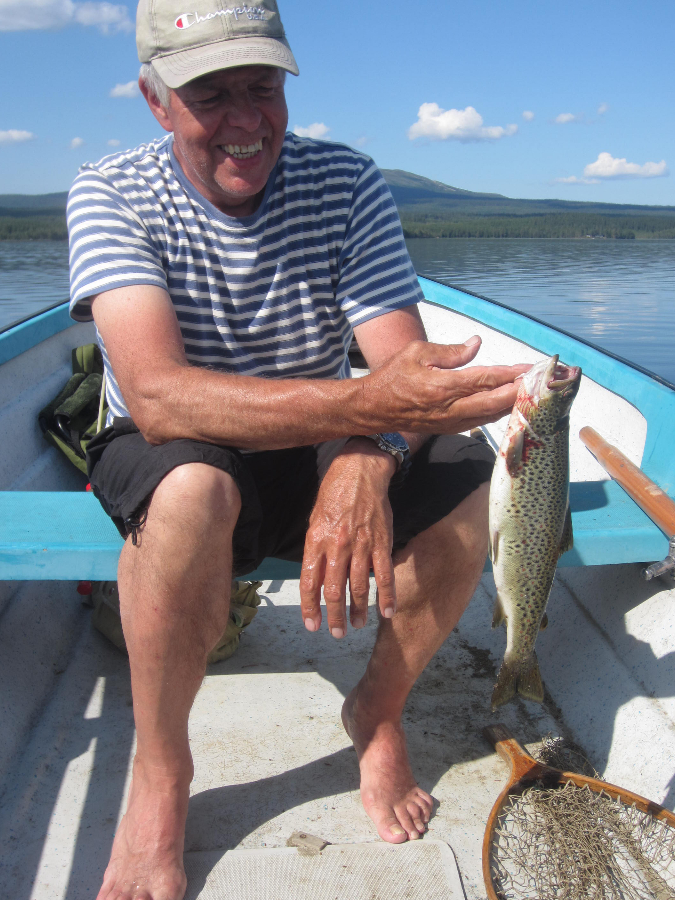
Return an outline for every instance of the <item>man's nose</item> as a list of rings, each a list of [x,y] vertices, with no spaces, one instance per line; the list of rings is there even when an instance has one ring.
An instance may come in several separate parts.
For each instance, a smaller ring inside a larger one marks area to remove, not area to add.
[[[259,127],[261,120],[261,114],[252,99],[247,95],[238,95],[232,99],[226,114],[226,121],[231,126],[241,128],[247,131],[253,132]]]

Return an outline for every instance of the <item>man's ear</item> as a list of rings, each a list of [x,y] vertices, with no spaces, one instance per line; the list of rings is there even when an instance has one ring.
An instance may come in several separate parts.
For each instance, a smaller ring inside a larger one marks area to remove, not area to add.
[[[139,88],[145,99],[152,113],[164,130],[171,132],[174,130],[168,111],[161,103],[154,93],[151,92],[143,79],[139,78]]]

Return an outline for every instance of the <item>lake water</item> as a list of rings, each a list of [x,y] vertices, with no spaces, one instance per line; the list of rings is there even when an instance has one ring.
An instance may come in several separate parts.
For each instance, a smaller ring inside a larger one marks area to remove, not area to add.
[[[545,321],[556,327],[582,337],[675,383],[675,241],[546,240],[542,239],[415,239],[407,242],[415,269],[420,274],[493,299]]]
[[[407,242],[417,273],[492,298],[582,337],[636,363],[675,383],[675,241],[544,240],[418,239]],[[68,297],[68,263],[66,242],[0,242],[0,329]]]

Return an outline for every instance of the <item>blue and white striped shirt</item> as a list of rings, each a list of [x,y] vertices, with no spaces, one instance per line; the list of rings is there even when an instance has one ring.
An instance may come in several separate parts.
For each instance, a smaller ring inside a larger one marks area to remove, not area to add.
[[[71,189],[68,205],[71,278],[71,316],[78,321],[91,320],[91,298],[99,293],[129,285],[149,284],[165,288],[173,302],[189,363],[230,372],[262,377],[349,378],[347,352],[355,324],[422,300],[421,291],[406,249],[395,204],[379,170],[367,156],[341,145],[304,139],[288,134],[258,210],[247,218],[230,218],[206,200],[186,178],[172,151],[172,136],[82,167]],[[99,335],[106,368],[106,385],[111,417],[129,415]]]

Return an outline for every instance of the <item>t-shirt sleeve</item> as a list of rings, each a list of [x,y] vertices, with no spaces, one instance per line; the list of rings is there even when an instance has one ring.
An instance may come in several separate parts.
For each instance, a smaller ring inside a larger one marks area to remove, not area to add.
[[[424,298],[407,250],[397,209],[390,191],[382,175],[370,160],[356,182],[348,219],[345,238],[339,258],[340,274],[336,297],[352,327],[390,311],[421,302]]]
[[[78,321],[91,321],[91,300],[98,293],[130,285],[146,284],[167,288],[167,279],[158,251],[141,219],[107,177],[93,169],[85,169],[77,176],[70,191],[67,209],[70,255],[70,315]]]

